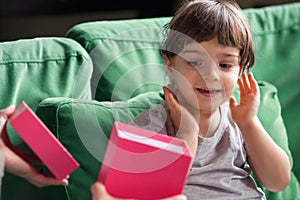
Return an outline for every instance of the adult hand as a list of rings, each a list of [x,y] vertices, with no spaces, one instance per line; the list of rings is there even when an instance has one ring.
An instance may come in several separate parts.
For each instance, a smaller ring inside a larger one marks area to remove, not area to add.
[[[0,110],[0,136],[3,131],[4,131],[5,125],[7,121],[7,120],[9,117],[10,116],[14,113],[15,109],[16,108],[12,105],[4,109]]]
[[[67,178],[62,180],[57,180],[53,177],[50,177],[40,173],[33,167],[11,149],[3,142],[1,137],[0,142],[0,150],[4,157],[5,165],[5,169],[13,174],[24,178],[30,182],[38,187],[42,187],[52,185],[67,185],[68,183]],[[2,110],[0,110],[0,130],[1,136],[6,135],[5,131],[5,126],[7,122],[7,119],[15,112],[15,108],[14,106],[10,106]]]

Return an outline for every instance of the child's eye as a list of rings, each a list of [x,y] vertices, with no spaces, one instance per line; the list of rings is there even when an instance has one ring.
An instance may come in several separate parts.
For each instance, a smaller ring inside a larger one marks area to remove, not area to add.
[[[222,64],[219,64],[220,69],[221,68],[228,69],[232,67],[232,65],[230,64],[220,63]]]
[[[187,61],[188,64],[195,67],[202,65],[202,62],[200,61]]]

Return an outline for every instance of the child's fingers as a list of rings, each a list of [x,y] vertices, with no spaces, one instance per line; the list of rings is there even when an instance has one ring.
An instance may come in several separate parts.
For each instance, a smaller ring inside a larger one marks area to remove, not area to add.
[[[244,74],[243,74],[241,79],[238,80],[238,84],[240,89],[240,93],[241,99],[242,100],[245,95],[252,93],[257,94],[259,92],[259,88],[257,83],[254,77],[252,72],[248,72],[250,73],[248,75]]]
[[[165,101],[167,105],[167,107],[171,108],[170,107],[171,105],[170,104],[170,96],[168,88],[164,86],[163,89],[165,97]]]
[[[178,103],[177,98],[175,94],[175,91],[170,83],[169,85],[168,83],[167,88],[168,90],[171,95],[173,96],[174,100],[176,100],[176,103],[177,101]]]
[[[163,88],[165,96],[165,98],[167,105],[169,108],[173,108],[173,107],[177,106],[177,102],[176,98],[174,94],[169,88],[164,86]]]
[[[242,80],[240,79],[238,79],[238,84],[240,92],[240,95],[241,97],[244,96],[245,92],[244,93],[245,89],[244,91],[244,85]]]
[[[243,73],[242,76],[242,78],[245,89],[249,86],[248,81],[248,75],[245,73]]]
[[[257,93],[259,90],[259,88],[257,82],[254,77],[253,73],[251,71],[248,75],[248,79],[250,83],[251,90],[253,93]]]
[[[244,73],[243,72],[242,78],[244,91],[247,93],[249,93],[249,92],[251,89],[248,78],[248,75]]]
[[[15,110],[15,106],[11,105],[9,106],[4,109],[0,110],[0,115],[6,119],[11,115],[13,114]]]

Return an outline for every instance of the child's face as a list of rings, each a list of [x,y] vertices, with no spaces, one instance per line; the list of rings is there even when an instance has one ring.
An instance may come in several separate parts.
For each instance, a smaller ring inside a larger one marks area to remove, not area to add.
[[[189,107],[193,109],[199,109],[206,112],[211,112],[215,110],[231,96],[235,88],[238,79],[240,67],[239,64],[240,59],[239,54],[239,49],[234,47],[230,47],[219,44],[217,38],[212,39],[212,40],[199,43],[194,42],[184,47],[184,49],[176,56],[171,59],[165,58],[165,62],[168,67],[169,74],[172,82],[172,86],[179,102],[180,103],[188,108]]]

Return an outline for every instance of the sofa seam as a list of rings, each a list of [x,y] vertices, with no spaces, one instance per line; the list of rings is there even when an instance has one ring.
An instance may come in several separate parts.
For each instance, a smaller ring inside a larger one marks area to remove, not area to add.
[[[87,49],[90,49],[90,46],[93,46],[93,41],[95,40],[99,40],[102,42],[97,43],[96,46],[100,45],[106,42],[106,41],[121,42],[128,42],[141,43],[156,44],[158,45],[162,43],[161,41],[156,41],[144,40],[140,40],[124,39],[114,39],[107,37],[93,37],[95,38],[91,38],[87,40],[86,41],[86,45],[85,45]]]
[[[103,101],[99,102],[95,100],[90,101],[92,100],[78,99],[71,99],[70,101],[66,102],[61,102],[57,105],[57,109],[58,108],[56,112],[58,113],[59,109],[61,109],[61,107],[69,104],[76,103],[74,104],[78,103],[82,104],[91,105],[99,107],[111,108],[112,107],[102,104],[105,103],[117,103],[118,101],[113,102],[107,101]],[[134,108],[143,108],[143,106],[129,106],[127,107]],[[122,108],[125,106],[113,106],[116,108]],[[130,103],[130,101],[126,101],[126,102]],[[95,102],[98,103],[100,104],[95,104]],[[121,101],[124,102],[125,102],[125,101]]]
[[[58,107],[57,105],[57,108],[55,112],[57,113],[55,113],[56,117],[56,121],[55,124],[56,128],[55,126],[56,132],[57,133],[56,136],[57,138],[60,142],[60,133],[59,129],[60,125],[59,113],[60,107],[61,109],[61,104],[62,104],[64,103],[60,103]]]
[[[295,27],[299,28],[298,29],[300,28],[300,24],[299,24],[300,22],[298,22],[298,24],[296,23],[297,26],[293,26],[287,27],[289,28],[284,28],[273,30],[261,32],[256,33],[254,29],[254,35],[257,36],[262,36],[266,35],[266,36],[270,35],[279,34],[277,33],[293,30],[295,30]]]
[[[88,58],[82,54],[81,55],[78,51],[66,54],[66,56],[56,57],[47,57],[38,59],[34,58],[30,58],[22,60],[20,59],[19,61],[18,59],[14,60],[15,59],[2,60],[0,63],[0,65],[10,64],[17,63],[41,63],[55,61],[61,61],[65,60],[69,58],[76,57],[81,57],[85,60],[89,60],[89,58]]]

